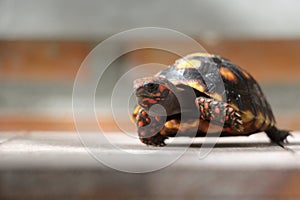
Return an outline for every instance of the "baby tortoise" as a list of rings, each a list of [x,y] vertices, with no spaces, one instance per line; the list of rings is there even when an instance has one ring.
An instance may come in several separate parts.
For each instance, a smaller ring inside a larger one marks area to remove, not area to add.
[[[247,136],[264,130],[271,141],[283,147],[285,139],[291,134],[287,131],[278,129],[275,125],[275,119],[270,106],[256,80],[245,70],[222,57],[215,55],[203,53],[194,53],[177,60],[174,64],[156,74],[155,76],[138,79],[134,81],[135,94],[139,105],[135,109],[133,113],[133,118],[136,123],[140,140],[147,145],[164,146],[164,140],[175,135],[181,126],[187,137],[192,130],[196,130],[195,137],[204,136],[208,133],[212,134],[217,127],[221,132],[221,136]],[[156,104],[164,107],[165,114],[150,114],[150,107]],[[181,121],[182,112],[191,113],[190,119],[184,122]],[[199,116],[193,115],[193,109],[198,109]],[[217,89],[219,85],[223,86],[223,90]],[[192,96],[187,91],[194,91]]]

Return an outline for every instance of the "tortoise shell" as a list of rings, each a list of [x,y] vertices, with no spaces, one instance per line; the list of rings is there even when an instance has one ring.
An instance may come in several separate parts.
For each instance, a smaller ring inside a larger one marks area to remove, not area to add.
[[[222,127],[221,136],[227,136],[248,135],[262,131],[265,131],[271,141],[283,147],[284,142],[290,133],[289,131],[278,129],[275,125],[275,119],[270,106],[258,83],[246,70],[236,65],[229,60],[219,56],[205,53],[194,53],[177,60],[174,64],[156,74],[154,77],[147,77],[135,80],[134,83],[135,95],[139,104],[135,109],[132,116],[134,121],[137,125],[139,138],[144,144],[164,146],[164,140],[177,134],[179,130],[189,136],[197,127],[197,132],[196,136],[204,136],[208,133],[217,133]],[[163,106],[166,114],[160,114],[158,109],[154,110],[154,115],[150,113],[150,108],[156,104]],[[200,110],[200,116],[194,115],[195,107]],[[181,122],[181,116],[186,114],[190,117]],[[195,95],[190,96],[190,90],[194,91]],[[225,119],[221,117],[225,115]]]
[[[271,127],[275,124],[275,119],[270,106],[265,97],[259,85],[253,77],[244,69],[234,64],[229,60],[219,56],[205,53],[194,53],[196,54],[191,54],[179,59],[172,65],[156,74],[155,76],[165,78],[171,82],[176,86],[181,85],[187,85],[204,94],[216,100],[226,102],[236,109],[239,110],[242,116],[243,124],[246,133],[253,132],[259,130],[263,131]]]

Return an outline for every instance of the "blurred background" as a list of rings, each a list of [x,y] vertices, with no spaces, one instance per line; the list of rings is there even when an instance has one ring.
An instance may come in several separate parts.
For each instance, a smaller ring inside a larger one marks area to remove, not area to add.
[[[53,130],[74,131],[74,127],[72,111],[72,89],[76,74],[82,62],[92,49],[99,43],[112,35],[132,28],[145,27],[160,27],[173,29],[188,35],[199,42],[208,52],[221,55],[246,68],[259,82],[272,106],[279,125],[284,128],[296,130],[300,128],[297,118],[300,111],[300,81],[299,77],[300,73],[300,1],[294,0],[254,0],[250,1],[230,0],[223,1],[215,0],[192,0],[188,1],[170,0],[160,1],[156,0],[148,1],[134,0],[128,1],[116,0],[102,1],[92,0],[26,0],[0,0],[0,130]],[[109,102],[112,90],[119,77],[130,69],[143,63],[156,62],[167,65],[172,64],[177,57],[171,54],[156,50],[147,49],[129,53],[116,60],[105,72],[105,77],[102,81],[102,87],[97,91],[96,98],[99,115],[108,112],[107,103],[101,102]],[[138,42],[147,43],[151,42],[162,43],[166,42],[184,48],[188,48],[184,42],[156,35],[151,38],[137,38]],[[114,43],[107,53],[99,56],[108,56],[109,52],[117,52],[132,45],[135,40]],[[111,117],[107,117],[101,121],[103,127],[109,131],[115,131],[119,129]],[[89,118],[84,121],[85,127],[89,129]],[[124,118],[129,118],[128,113],[124,110]],[[85,78],[89,79],[88,72]],[[134,127],[128,124],[129,129]]]

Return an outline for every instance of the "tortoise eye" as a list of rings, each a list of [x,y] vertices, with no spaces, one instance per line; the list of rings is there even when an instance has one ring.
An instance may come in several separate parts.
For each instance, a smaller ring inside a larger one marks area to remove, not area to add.
[[[159,85],[154,83],[149,83],[144,86],[145,90],[146,90],[150,93],[156,92],[158,89]]]

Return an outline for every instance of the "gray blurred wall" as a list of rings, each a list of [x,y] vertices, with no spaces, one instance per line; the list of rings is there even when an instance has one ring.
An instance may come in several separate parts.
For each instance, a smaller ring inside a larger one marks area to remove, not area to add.
[[[249,1],[241,0],[191,0],[187,1],[173,0],[166,0],[162,1],[154,0],[150,1],[144,0],[131,0],[127,1],[121,0],[43,0],[0,0],[0,39],[25,38],[74,39],[98,39],[118,32],[137,27],[152,26],[156,26],[174,29],[193,36],[199,36],[205,38],[217,37],[238,38],[299,38],[300,34],[300,1],[296,0],[253,0]]]

